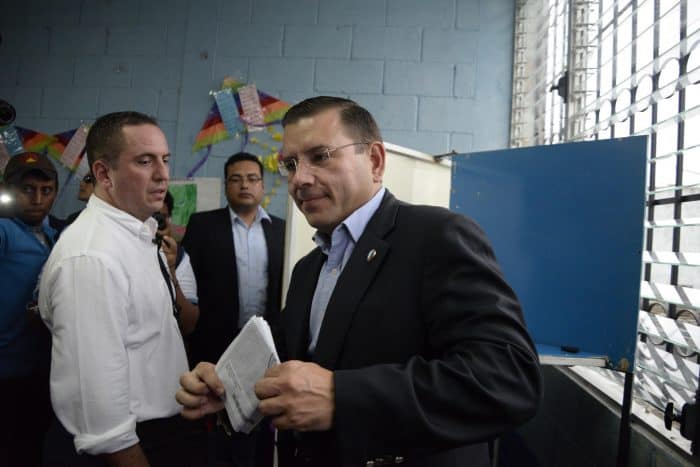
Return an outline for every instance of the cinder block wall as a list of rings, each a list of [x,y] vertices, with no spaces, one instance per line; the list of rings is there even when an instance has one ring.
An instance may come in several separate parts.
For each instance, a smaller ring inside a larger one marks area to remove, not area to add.
[[[0,0],[0,98],[10,101],[18,111],[17,125],[48,133],[64,132],[109,111],[134,109],[158,116],[174,153],[173,176],[183,177],[196,160],[190,148],[211,104],[210,90],[218,89],[223,77],[231,75],[256,84],[260,90],[292,102],[318,94],[348,96],[366,106],[377,116],[386,141],[431,153],[507,147],[510,106],[514,0],[27,0]],[[236,149],[234,144],[216,144],[213,155],[198,175],[219,176],[226,156]],[[54,210],[60,217],[80,207],[74,199],[77,183],[72,182]]]

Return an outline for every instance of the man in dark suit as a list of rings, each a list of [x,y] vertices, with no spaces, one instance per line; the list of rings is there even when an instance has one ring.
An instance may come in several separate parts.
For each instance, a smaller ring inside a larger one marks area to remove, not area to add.
[[[408,205],[397,200],[382,185],[386,154],[377,125],[369,112],[350,100],[320,96],[299,103],[285,114],[280,170],[288,174],[289,193],[310,224],[318,230],[315,239],[319,247],[300,260],[294,268],[277,342],[283,363],[270,369],[256,385],[261,410],[281,430],[278,443],[281,466],[367,466],[396,463],[413,466],[490,466],[489,441],[534,416],[542,390],[538,359],[524,323],[517,297],[505,281],[484,232],[470,219],[440,208]],[[213,395],[223,389],[210,364],[200,363],[193,371],[182,376],[178,400],[184,405],[183,416],[194,418],[222,407]]]
[[[276,326],[280,310],[283,255],[285,225],[284,221],[267,213],[260,205],[264,195],[263,167],[257,156],[247,153],[236,153],[228,159],[224,168],[226,195],[229,204],[226,208],[192,214],[182,243],[189,256],[196,280],[200,315],[190,339],[191,358],[195,360],[216,361],[251,316],[263,316],[272,327]],[[264,465],[266,461],[256,460],[256,443],[261,443],[258,448],[271,461],[271,437],[265,436],[256,441],[257,431],[251,436],[236,434],[233,439],[218,442],[219,457],[238,467]]]

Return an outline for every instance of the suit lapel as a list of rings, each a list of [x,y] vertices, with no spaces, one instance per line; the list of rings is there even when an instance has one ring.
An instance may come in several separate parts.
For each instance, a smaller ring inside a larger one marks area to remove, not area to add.
[[[387,190],[380,206],[369,222],[353,251],[337,282],[327,307],[321,327],[313,361],[328,369],[334,368],[342,350],[347,332],[360,303],[390,251],[390,244],[383,239],[393,228],[399,203]],[[307,334],[308,332],[308,315],[309,304],[307,311]]]
[[[273,284],[276,280],[273,276],[274,271],[280,271],[282,267],[282,257],[279,242],[275,241],[275,231],[276,227],[271,219],[271,221],[262,220],[262,226],[268,252],[268,291],[270,289],[269,284]]]
[[[279,226],[272,217],[269,221],[263,220],[261,224],[263,229],[267,250],[267,281],[265,317],[272,327],[276,326],[278,317],[281,297],[279,296],[281,287],[280,286],[282,264],[281,243],[277,241]]]
[[[235,250],[233,238],[233,233],[230,215],[228,208],[225,208],[219,211],[217,223],[223,227],[221,228],[214,229],[220,236],[219,241],[222,248],[222,252],[225,256],[227,269],[230,265],[230,270],[224,272],[227,276],[233,273],[237,283],[237,273],[235,255]]]

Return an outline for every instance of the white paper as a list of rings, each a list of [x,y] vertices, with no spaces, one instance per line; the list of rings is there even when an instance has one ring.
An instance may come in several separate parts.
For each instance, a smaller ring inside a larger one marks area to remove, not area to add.
[[[215,369],[225,388],[225,407],[233,429],[239,432],[249,433],[264,417],[258,410],[259,399],[255,395],[254,386],[257,381],[264,376],[265,371],[279,362],[271,331],[267,322],[262,317],[252,317],[222,355],[216,365]]]

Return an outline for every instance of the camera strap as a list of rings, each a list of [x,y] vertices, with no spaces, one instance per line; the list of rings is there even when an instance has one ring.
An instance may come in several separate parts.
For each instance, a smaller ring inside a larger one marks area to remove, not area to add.
[[[158,247],[156,251],[161,272],[166,283],[169,291],[172,303],[174,317],[179,323],[180,307],[176,302],[175,293],[171,279],[166,266],[164,262],[160,253],[160,248]]]

